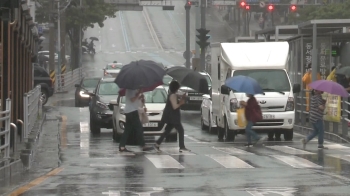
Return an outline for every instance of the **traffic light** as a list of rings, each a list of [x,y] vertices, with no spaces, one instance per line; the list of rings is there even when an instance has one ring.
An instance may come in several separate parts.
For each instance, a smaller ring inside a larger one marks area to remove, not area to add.
[[[295,5],[291,5],[290,7],[290,11],[293,12],[297,11],[297,6]]]
[[[240,5],[243,9],[246,5],[246,2],[242,1],[241,3],[240,1]]]
[[[187,1],[184,7],[185,7],[186,10],[189,10],[191,7],[192,3],[189,1]]]
[[[268,8],[267,6],[268,11],[272,12],[274,9],[274,5],[270,4],[269,6],[268,4]]]
[[[245,5],[244,9],[246,10],[250,10],[250,5]]]
[[[196,29],[199,34],[200,35],[196,35],[196,37],[200,40],[196,42],[200,47],[201,48],[206,48],[210,43],[206,41],[211,37],[208,35],[207,35],[209,32],[210,31],[202,28],[198,29]]]

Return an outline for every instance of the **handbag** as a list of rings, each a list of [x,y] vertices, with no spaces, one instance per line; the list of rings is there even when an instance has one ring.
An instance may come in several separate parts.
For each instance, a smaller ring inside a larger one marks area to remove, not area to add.
[[[141,124],[144,124],[149,122],[149,119],[147,113],[146,114],[145,109],[146,108],[142,107],[138,109],[139,116],[140,118]]]
[[[246,127],[247,123],[247,121],[245,115],[245,108],[241,108],[237,109],[237,122],[238,126],[242,128]]]

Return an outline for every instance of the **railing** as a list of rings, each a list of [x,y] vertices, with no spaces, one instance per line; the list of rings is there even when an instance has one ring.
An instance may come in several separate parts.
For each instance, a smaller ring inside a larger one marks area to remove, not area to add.
[[[11,112],[11,101],[12,100],[8,99],[6,101],[6,110],[0,112],[0,123],[4,126],[0,132],[0,152],[3,151],[4,151],[4,153],[3,158],[7,159],[10,158],[10,142],[11,140],[10,135]],[[16,132],[15,134],[17,134]]]
[[[31,132],[38,117],[39,111],[39,109],[40,111],[42,106],[40,98],[41,96],[41,86],[39,85],[32,90],[24,95],[24,111],[23,130],[22,137],[27,138],[28,136]]]
[[[325,133],[327,133],[333,136],[338,138],[342,141],[348,142],[349,134],[349,130],[348,123],[350,123],[350,121],[349,116],[350,112],[348,108],[350,104],[346,98],[343,98],[341,102],[341,111],[340,122],[336,122],[324,121]],[[296,114],[295,123],[296,127],[300,127],[306,129],[313,129],[311,124],[310,124],[308,119],[309,115],[309,113],[306,109],[307,107],[307,103],[306,99],[307,99],[306,93],[311,91],[305,90],[302,91],[302,92],[297,95],[295,100]],[[311,94],[309,97],[310,98]],[[310,100],[309,103],[310,105]]]
[[[63,74],[57,74],[55,90],[57,92],[64,92],[68,91],[73,88],[76,83],[79,83],[83,75],[82,68],[78,68],[78,69],[73,70]]]

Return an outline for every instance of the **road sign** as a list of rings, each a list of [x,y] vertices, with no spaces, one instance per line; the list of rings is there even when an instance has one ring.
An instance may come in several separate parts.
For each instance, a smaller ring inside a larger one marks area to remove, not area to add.
[[[123,11],[143,11],[143,7],[138,5],[118,5],[118,10]]]
[[[266,6],[265,2],[261,1],[259,4],[260,7],[263,8]]]
[[[217,1],[212,1],[212,5],[218,5],[222,6],[227,5],[236,5],[236,0],[231,1],[225,0],[227,1],[223,0],[219,1],[221,0]]]
[[[104,0],[105,3],[117,4],[120,5],[131,5],[129,4],[134,5],[139,5],[139,0]]]
[[[172,5],[172,2],[170,1],[139,1],[139,5],[142,6],[167,6]]]
[[[43,29],[41,25],[39,25],[38,28],[38,34],[43,34]]]

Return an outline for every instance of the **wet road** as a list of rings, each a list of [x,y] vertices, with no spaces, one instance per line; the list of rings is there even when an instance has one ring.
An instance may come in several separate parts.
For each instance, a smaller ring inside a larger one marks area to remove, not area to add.
[[[118,152],[118,143],[113,142],[111,130],[103,129],[101,135],[91,135],[89,128],[89,113],[88,108],[74,108],[73,90],[66,94],[55,95],[50,101],[51,106],[46,108],[49,119],[57,117],[61,119],[57,127],[57,122],[49,121],[45,123],[41,142],[39,147],[42,154],[38,155],[35,170],[31,171],[29,176],[33,177],[40,172],[48,172],[57,166],[56,159],[59,163],[59,168],[44,176],[44,180],[31,181],[29,188],[24,187],[22,196],[79,195],[106,195],[115,196],[134,195],[145,196],[149,195],[194,196],[271,196],[275,195],[294,196],[324,195],[328,196],[349,195],[350,189],[350,146],[331,143],[325,143],[329,150],[317,150],[317,141],[311,141],[307,148],[303,150],[299,140],[303,137],[296,134],[293,142],[269,142],[250,148],[244,148],[245,136],[237,136],[235,142],[221,142],[217,140],[217,136],[200,130],[200,123],[199,112],[183,112],[182,116],[185,129],[185,144],[192,152],[179,154],[177,142],[167,142],[161,145],[162,153],[152,152],[148,153],[140,152],[139,147],[129,147],[136,153],[122,154]],[[178,64],[183,62],[182,54],[184,47],[181,30],[184,34],[184,17],[183,4],[173,12],[168,13],[155,8],[148,8],[143,12],[120,12],[117,18],[107,20],[104,28],[89,29],[86,34],[99,37],[101,41],[96,43],[98,52],[94,58],[84,55],[84,66],[88,76],[102,75],[102,69],[105,64],[115,60],[124,63],[139,59],[148,59],[162,62],[166,64]],[[58,133],[60,148],[56,149],[54,140]],[[222,36],[222,32],[217,35],[212,34],[213,39],[219,40]],[[147,142],[151,144],[156,138],[148,137]],[[173,22],[169,22],[169,17],[173,17]],[[51,138],[50,142],[44,138]]]

